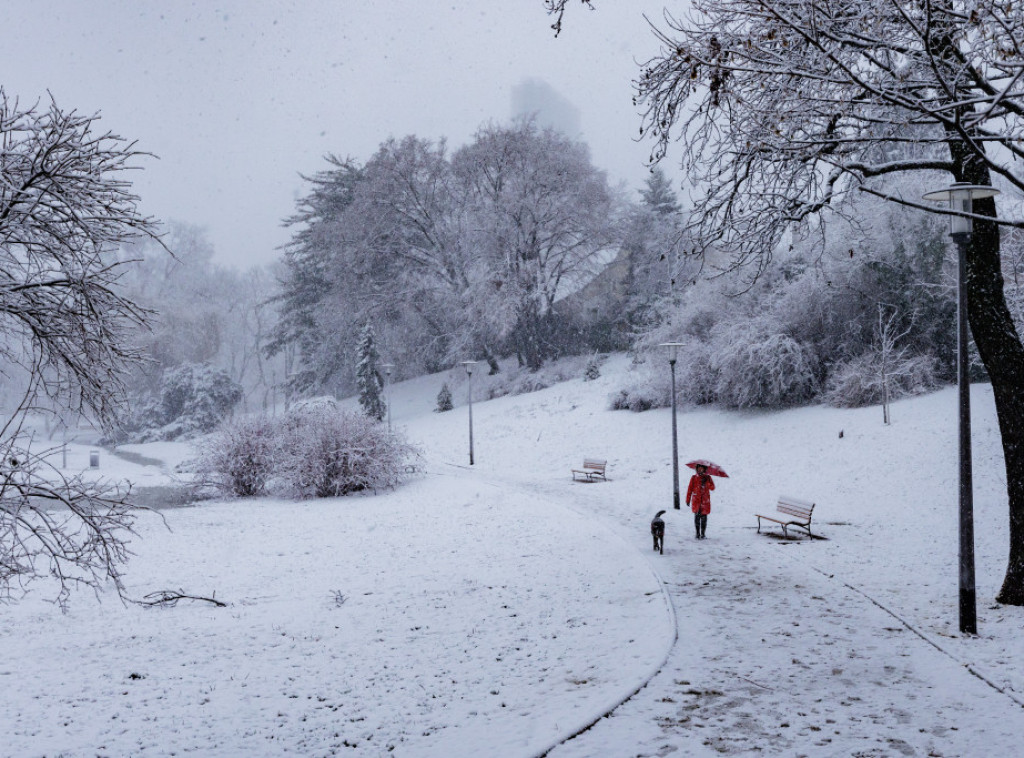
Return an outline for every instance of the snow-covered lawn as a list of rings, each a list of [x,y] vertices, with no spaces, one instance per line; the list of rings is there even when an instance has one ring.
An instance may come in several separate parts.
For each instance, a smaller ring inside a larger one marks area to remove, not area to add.
[[[463,404],[466,386],[460,376],[419,378],[393,387],[393,424],[424,449],[423,471],[393,493],[315,502],[237,501],[171,509],[142,515],[126,582],[133,597],[168,588],[218,598],[229,606],[184,601],[172,609],[124,606],[113,597],[76,596],[65,616],[45,601],[44,586],[0,611],[0,707],[5,726],[0,753],[11,756],[178,755],[531,756],[553,747],[552,756],[702,755],[1017,755],[1024,722],[1024,611],[993,605],[1006,561],[1005,482],[989,387],[973,387],[979,638],[965,639],[957,632],[956,398],[951,389],[895,404],[891,426],[882,426],[880,409],[805,408],[773,414],[680,410],[680,455],[714,459],[730,473],[714,493],[707,541],[694,541],[688,511],[672,511],[670,415],[666,409],[640,414],[606,411],[608,395],[626,381],[628,359],[613,355],[596,381],[570,380],[533,394],[482,401],[487,382],[474,376],[474,467],[468,467],[467,411],[431,412],[443,378]],[[755,513],[771,509],[782,492],[816,502],[815,529],[826,539],[785,541],[756,532]],[[132,445],[127,452],[166,462],[163,468],[104,454],[98,473],[159,487],[186,448]],[[608,483],[573,484],[569,472],[587,456],[608,459]],[[649,520],[668,507],[665,556],[650,551]],[[73,446],[70,465],[87,466],[88,446]],[[609,711],[611,715],[573,740],[554,746]]]

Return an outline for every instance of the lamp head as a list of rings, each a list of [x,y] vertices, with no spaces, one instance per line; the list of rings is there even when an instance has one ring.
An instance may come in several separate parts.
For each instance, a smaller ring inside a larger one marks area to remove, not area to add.
[[[973,200],[993,197],[999,194],[999,190],[987,185],[973,185],[967,182],[956,182],[945,189],[929,192],[922,196],[925,200],[946,202],[955,213],[950,215],[950,235],[970,235],[973,230],[973,219],[968,215],[956,215],[960,214],[973,214]]]
[[[685,343],[673,342],[659,344],[659,347],[667,348],[669,352],[669,361],[674,364],[677,360],[679,349],[685,345]]]

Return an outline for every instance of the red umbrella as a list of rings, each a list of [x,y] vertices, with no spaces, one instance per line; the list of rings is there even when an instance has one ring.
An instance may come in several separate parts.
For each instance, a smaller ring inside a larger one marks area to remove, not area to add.
[[[695,468],[699,465],[706,467],[706,473],[715,476],[728,478],[728,474],[718,465],[710,461],[703,459],[697,459],[684,464],[691,468]]]

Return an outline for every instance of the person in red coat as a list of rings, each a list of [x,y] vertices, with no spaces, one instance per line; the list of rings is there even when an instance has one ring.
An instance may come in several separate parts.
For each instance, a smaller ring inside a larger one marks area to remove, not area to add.
[[[696,539],[704,539],[707,525],[707,518],[711,508],[710,497],[710,492],[716,488],[712,478],[707,472],[707,466],[698,464],[695,468],[696,472],[690,480],[686,495],[686,501],[695,515]]]

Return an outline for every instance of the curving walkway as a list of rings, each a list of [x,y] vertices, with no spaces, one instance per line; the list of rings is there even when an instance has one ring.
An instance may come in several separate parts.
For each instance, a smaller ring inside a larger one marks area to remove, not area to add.
[[[712,525],[707,541],[692,540],[687,511],[669,513],[670,527],[665,556],[650,552],[644,526],[624,510],[622,491],[613,484],[566,488],[564,482],[531,482],[509,476],[503,486],[562,501],[582,518],[600,518],[633,542],[659,576],[676,614],[676,639],[663,667],[637,691],[624,693],[623,702],[608,712],[594,712],[592,726],[539,754],[556,758],[591,758],[595,756],[738,755],[807,756],[973,756],[980,747],[1016,744],[1024,727],[1024,708],[895,618],[861,591],[819,571],[810,563],[812,542],[788,542],[752,534],[754,529]]]
[[[665,556],[660,571],[675,604],[679,623],[678,641],[664,669],[640,693],[588,731],[549,753],[556,758],[579,756],[660,756],[680,751],[683,755],[976,756],[979,746],[1011,744],[1024,726],[1024,710],[921,639],[863,596],[782,553],[800,548],[768,540],[752,547],[749,534],[734,530],[699,543],[683,544]]]

